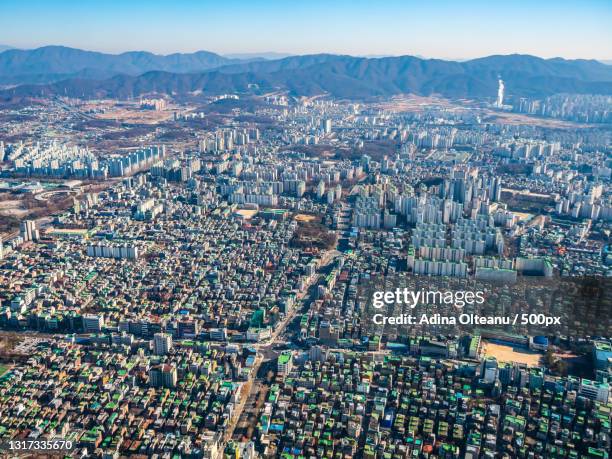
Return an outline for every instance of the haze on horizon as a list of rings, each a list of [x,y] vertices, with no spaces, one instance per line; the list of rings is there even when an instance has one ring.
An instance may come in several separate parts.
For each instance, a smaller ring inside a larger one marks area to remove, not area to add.
[[[413,55],[445,59],[467,59],[496,54],[530,54],[546,58],[555,57],[609,60],[612,56],[612,27],[612,2],[604,0],[529,1],[519,0],[507,4],[478,0],[459,2],[447,0],[433,2],[390,0],[378,2],[340,0],[332,2],[320,0],[286,2],[271,0],[256,1],[228,0],[222,2],[182,0],[170,1],[150,0],[120,1],[116,0],[84,2],[78,1],[4,0],[0,12],[0,44],[23,48],[57,45],[113,53],[136,50],[145,50],[160,54],[206,50],[221,54],[274,53],[295,54],[328,53],[358,55]]]

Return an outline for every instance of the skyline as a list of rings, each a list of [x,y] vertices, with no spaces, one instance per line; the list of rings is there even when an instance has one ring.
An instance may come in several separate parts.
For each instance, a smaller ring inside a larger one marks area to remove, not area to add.
[[[380,4],[340,1],[328,6],[319,0],[289,5],[274,1],[259,2],[255,5],[239,0],[230,0],[219,6],[209,2],[182,1],[171,3],[162,1],[144,2],[136,1],[126,5],[116,1],[83,4],[68,0],[54,3],[35,1],[17,2],[10,0],[3,4],[4,13],[0,17],[0,44],[25,49],[49,45],[58,45],[116,54],[127,51],[147,51],[159,54],[205,50],[221,54],[273,52],[291,54],[331,53],[362,56],[393,55],[415,55],[430,58],[461,60],[496,54],[530,54],[545,58],[554,57],[611,60],[612,54],[606,44],[612,42],[612,31],[605,26],[612,21],[612,5],[608,2],[593,0],[586,2],[567,1],[559,3],[546,0],[534,6],[520,0],[504,7],[480,1],[458,4],[441,0],[434,5],[393,1]]]

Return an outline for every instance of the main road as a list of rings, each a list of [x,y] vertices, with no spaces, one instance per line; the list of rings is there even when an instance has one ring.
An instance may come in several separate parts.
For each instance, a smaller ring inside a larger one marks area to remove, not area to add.
[[[232,438],[237,425],[244,412],[246,402],[253,397],[258,395],[261,387],[262,381],[257,375],[262,364],[275,359],[280,351],[273,348],[278,344],[287,342],[280,339],[283,335],[287,327],[296,316],[304,310],[305,304],[301,304],[312,286],[316,286],[324,276],[324,271],[335,259],[339,253],[337,250],[333,249],[324,252],[321,258],[321,263],[316,274],[311,281],[297,296],[298,304],[288,312],[281,322],[277,325],[272,333],[270,338],[263,343],[257,343],[252,346],[257,350],[257,356],[248,381],[242,386],[240,397],[240,401],[233,413],[228,426],[224,433],[222,446],[219,457],[222,457],[222,453],[229,442]],[[308,298],[308,306],[313,298]]]

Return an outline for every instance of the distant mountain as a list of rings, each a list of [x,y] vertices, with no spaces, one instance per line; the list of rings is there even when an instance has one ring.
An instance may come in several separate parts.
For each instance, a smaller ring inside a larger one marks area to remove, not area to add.
[[[239,53],[225,54],[224,57],[234,59],[251,60],[260,59],[271,60],[282,59],[293,55],[292,54],[275,52],[262,52],[260,53]]]
[[[120,74],[139,75],[149,71],[157,70],[177,73],[200,72],[225,65],[244,62],[238,59],[230,59],[208,51],[202,51],[186,54],[177,53],[168,55],[157,55],[149,52],[139,51],[126,52],[118,55],[83,50],[60,46],[48,46],[40,48],[27,50],[10,49],[0,53],[0,84],[46,83],[71,78],[104,79]]]
[[[13,47],[11,46],[0,44],[0,52],[2,52],[6,50],[13,49]]]
[[[540,97],[562,92],[612,94],[612,67],[593,60],[543,59],[526,55],[493,56],[461,62],[419,58],[409,56],[378,58],[365,58],[324,54],[319,55],[293,56],[278,60],[233,63],[199,73],[176,73],[176,68],[185,69],[177,64],[169,71],[151,71],[138,76],[121,74],[104,80],[88,78],[69,79],[46,85],[24,85],[4,91],[3,96],[64,94],[76,97],[111,97],[122,98],[150,93],[185,94],[196,91],[211,94],[234,92],[264,92],[274,90],[286,90],[295,95],[310,95],[326,93],[341,98],[358,99],[407,93],[423,95],[438,94],[452,98],[468,97],[472,98],[495,97],[499,77],[503,78],[507,95]]]

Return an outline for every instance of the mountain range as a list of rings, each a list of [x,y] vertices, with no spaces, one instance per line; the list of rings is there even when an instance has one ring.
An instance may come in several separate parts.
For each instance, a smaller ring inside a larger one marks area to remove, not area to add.
[[[77,49],[61,46],[47,46],[30,50],[10,49],[0,52],[0,84],[46,83],[71,78],[105,79],[119,74],[138,75],[154,70],[179,73],[199,72],[222,66],[244,62],[244,60],[224,57],[208,51],[200,51],[186,54],[178,53],[167,55],[159,55],[143,51],[133,51],[120,54],[111,54]]]
[[[131,52],[115,55],[58,47],[45,47],[33,50],[8,50],[0,53],[0,84],[15,85],[1,92],[3,97],[43,95],[66,95],[76,97],[105,97],[124,98],[153,93],[170,94],[248,92],[261,93],[276,90],[285,90],[295,95],[329,94],[339,98],[358,99],[409,93],[424,95],[438,94],[448,97],[495,98],[499,78],[503,78],[507,95],[540,97],[562,92],[577,93],[612,94],[612,67],[594,60],[544,59],[527,55],[497,55],[460,62],[409,56],[372,58],[325,54],[294,56],[271,60],[260,59],[248,60],[230,58],[204,51],[188,54],[157,55],[145,52]]]

